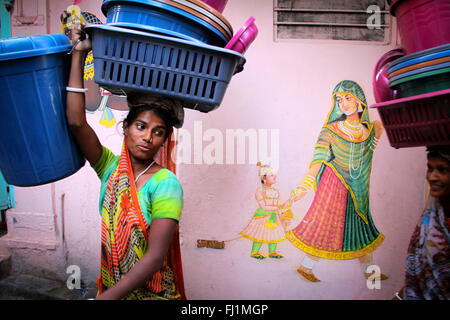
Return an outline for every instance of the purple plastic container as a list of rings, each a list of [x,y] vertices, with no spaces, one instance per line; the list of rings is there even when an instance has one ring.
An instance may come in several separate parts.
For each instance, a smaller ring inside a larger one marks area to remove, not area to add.
[[[390,8],[391,14],[396,17],[403,49],[405,54],[409,54],[445,44],[450,43],[450,0],[398,0],[392,2]]]
[[[251,16],[241,28],[227,44],[224,48],[233,50],[242,54],[246,53],[245,52],[256,37],[258,33],[258,29],[255,23],[254,24],[255,18]]]

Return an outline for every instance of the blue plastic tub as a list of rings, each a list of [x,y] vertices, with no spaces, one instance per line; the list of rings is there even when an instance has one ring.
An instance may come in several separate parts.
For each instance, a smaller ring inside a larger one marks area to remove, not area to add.
[[[448,50],[444,50],[430,53],[419,56],[413,57],[415,58],[410,58],[409,55],[405,56],[393,61],[395,64],[391,63],[388,69],[388,74],[405,67],[411,66],[417,64],[428,61],[446,57],[450,56],[450,49],[446,49]],[[399,62],[398,61],[396,61],[401,59],[403,61]]]
[[[195,42],[201,43],[202,41],[198,39],[190,37],[185,34],[180,33],[168,30],[141,24],[129,23],[117,22],[119,23],[109,23],[106,25],[110,26],[123,28],[140,31],[169,36]]]
[[[401,73],[397,75],[390,78],[389,81],[392,82],[396,81],[403,78],[419,74],[423,72],[426,72],[450,67],[450,62],[445,62],[447,63],[442,63],[425,67]]]
[[[164,34],[168,36],[174,36],[190,40],[195,39],[204,43],[220,47],[224,47],[229,40],[228,38],[212,25],[186,11],[180,9],[157,1],[147,0],[143,1],[119,0],[105,0],[102,5],[102,10],[106,17],[106,24],[128,23],[134,25],[133,29],[139,29],[139,25],[143,26],[143,31],[153,31],[148,28],[153,28],[156,33]]]
[[[66,99],[66,89],[70,65],[70,57],[66,53],[70,50],[71,46],[69,39],[62,34],[11,38],[0,40],[0,93],[2,100],[0,107],[0,169],[8,183],[17,186],[31,186],[40,185],[58,180],[68,176],[79,170],[84,165],[85,161],[68,129],[65,113]]]
[[[94,70],[95,68],[94,81],[114,94],[127,94],[133,92],[145,92],[175,98],[183,101],[185,107],[205,112],[212,111],[220,105],[232,76],[243,69],[245,59],[243,55],[234,51],[204,44],[132,30],[104,25],[89,25],[85,29],[90,36],[93,42]]]
[[[450,49],[450,44],[447,44],[443,45],[434,47],[421,51],[406,55],[394,60],[389,64],[389,68],[390,68],[398,64],[412,59],[426,56],[431,54],[436,53]]]

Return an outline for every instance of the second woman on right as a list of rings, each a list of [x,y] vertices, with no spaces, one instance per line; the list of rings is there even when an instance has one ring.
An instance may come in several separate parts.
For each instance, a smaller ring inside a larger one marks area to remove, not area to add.
[[[301,199],[309,191],[315,191],[313,202],[301,222],[294,228],[286,232],[287,238],[306,255],[297,271],[306,281],[317,282],[321,281],[313,274],[313,267],[321,258],[341,260],[358,258],[361,264],[363,274],[368,278],[367,267],[372,264],[372,253],[385,238],[377,229],[372,219],[369,204],[369,185],[373,152],[384,128],[379,121],[370,122],[365,95],[361,87],[355,81],[343,80],[334,89],[332,95],[332,106],[318,138],[309,170],[300,183],[292,192],[289,202],[292,203]],[[381,273],[380,281],[388,277]]]

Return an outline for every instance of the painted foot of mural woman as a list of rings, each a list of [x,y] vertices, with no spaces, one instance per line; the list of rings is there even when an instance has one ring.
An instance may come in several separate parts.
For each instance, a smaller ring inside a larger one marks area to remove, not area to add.
[[[297,187],[293,189],[289,200],[291,204],[303,198],[307,192],[314,191],[315,195],[311,205],[301,222],[294,228],[285,233],[288,240],[306,254],[297,271],[303,279],[313,282],[321,281],[313,274],[313,267],[322,259],[342,260],[359,259],[363,274],[367,279],[371,273],[367,272],[367,267],[372,264],[372,253],[382,242],[384,237],[378,230],[373,222],[369,204],[369,185],[373,153],[384,129],[380,121],[370,122],[365,93],[355,81],[343,80],[335,88],[332,93],[332,105],[318,138],[308,172]],[[379,280],[387,280],[387,275],[381,274]]]
[[[280,205],[280,193],[274,186],[277,177],[274,173],[272,168],[268,165],[262,165],[258,161],[259,173],[259,178],[261,182],[261,186],[257,188],[255,195],[258,207],[250,222],[240,235],[254,242],[253,243],[250,257],[258,260],[262,260],[267,258],[274,259],[280,259],[285,258],[283,254],[277,252],[277,244],[286,239],[285,231],[285,227],[292,218],[291,212],[287,210],[283,210],[283,206]],[[265,242],[268,246],[268,255],[260,254],[260,249]]]

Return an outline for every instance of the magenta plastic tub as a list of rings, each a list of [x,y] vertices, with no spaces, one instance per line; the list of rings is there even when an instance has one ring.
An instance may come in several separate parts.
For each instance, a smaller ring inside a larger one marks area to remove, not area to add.
[[[254,24],[255,18],[251,16],[246,22],[226,45],[225,48],[233,50],[242,54],[246,53],[245,52],[256,37],[258,33],[258,29],[255,23]]]
[[[450,43],[450,0],[398,0],[392,1],[390,9],[391,14],[397,18],[397,22],[403,49],[407,55],[415,52]]]
[[[207,4],[212,7],[219,12],[222,13],[226,5],[228,0],[200,0],[203,2]]]
[[[415,147],[437,145],[450,145],[450,89],[449,89],[418,95],[387,101],[371,105],[371,108],[375,108],[379,111],[380,118],[386,131],[390,145],[395,148]]]
[[[390,62],[400,58],[404,56],[404,53],[402,49],[397,48],[389,51],[384,54],[378,61],[374,69],[372,81],[374,96],[377,103],[395,99],[397,94],[396,90],[389,87],[388,68]]]

